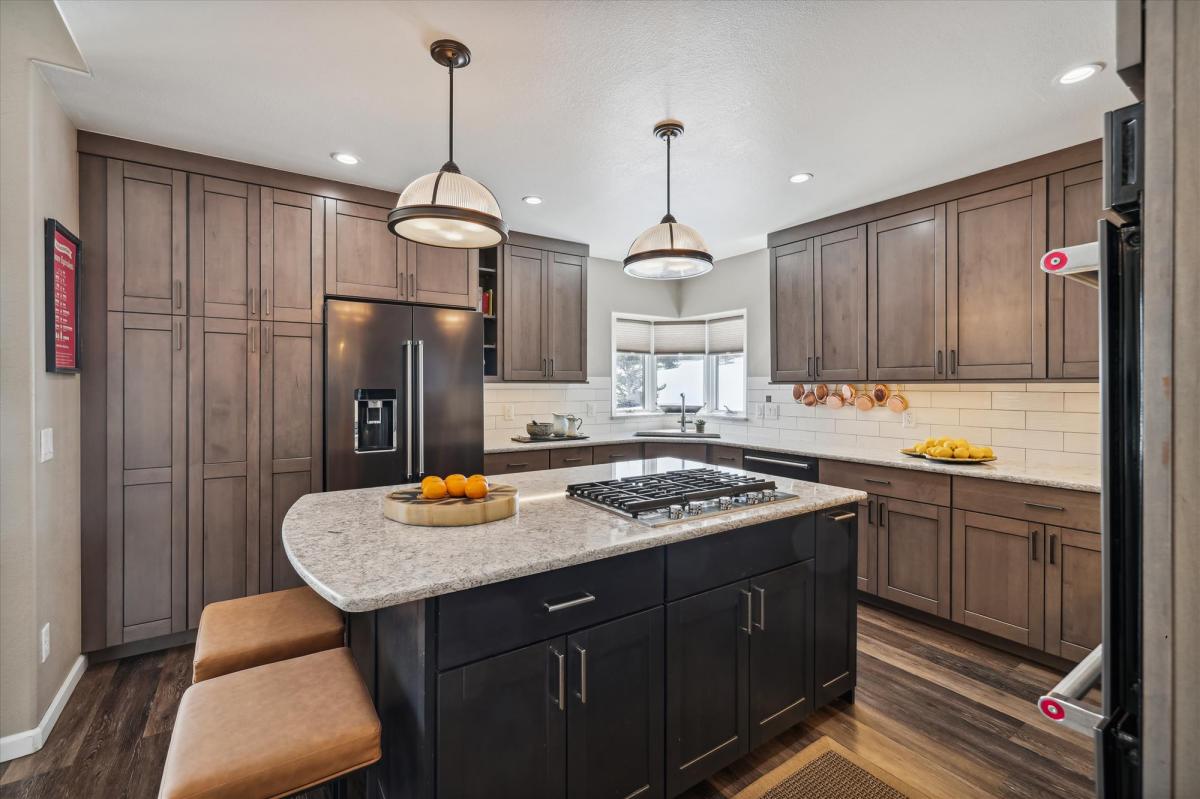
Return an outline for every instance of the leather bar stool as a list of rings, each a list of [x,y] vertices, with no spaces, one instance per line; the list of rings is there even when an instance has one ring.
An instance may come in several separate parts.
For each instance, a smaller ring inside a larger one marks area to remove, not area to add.
[[[307,586],[212,603],[204,608],[200,620],[193,663],[193,684],[221,675],[342,646],[344,642],[344,621],[342,613]]]
[[[378,761],[381,755],[381,724],[348,648],[342,647],[215,677],[192,685],[185,691],[178,710],[159,789],[159,799],[264,799],[288,796],[331,781]]]

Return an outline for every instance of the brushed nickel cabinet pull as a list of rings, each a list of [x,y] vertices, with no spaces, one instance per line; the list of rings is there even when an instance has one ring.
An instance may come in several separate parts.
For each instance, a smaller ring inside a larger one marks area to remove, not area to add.
[[[257,350],[258,329],[256,327],[252,327],[249,331],[249,352],[254,354]]]
[[[875,499],[868,499],[868,524],[872,526],[875,522],[874,519],[874,515]]]
[[[587,704],[587,649],[576,644],[576,648],[578,652],[580,661],[580,688],[578,694],[581,704]]]
[[[938,375],[942,374],[943,368],[943,352],[939,349],[936,354],[936,372]]]
[[[879,528],[886,528],[887,524],[887,511],[886,502],[881,500],[879,503]]]
[[[872,478],[863,478],[864,482],[880,485],[886,486],[890,486],[891,484],[890,480],[883,480]]]
[[[595,601],[596,597],[589,593],[583,591],[581,596],[555,603],[542,602],[548,613],[552,613],[575,607]]]
[[[264,315],[270,317],[272,309],[271,296],[271,289],[264,289],[264,302],[263,307],[264,311]]]
[[[835,522],[841,522],[855,519],[857,514],[850,512],[842,512],[840,513],[831,513],[827,514],[827,518],[828,518]]]
[[[1031,561],[1038,561],[1037,553],[1038,532],[1034,529],[1030,534],[1031,552]]]
[[[521,463],[507,463],[504,465],[508,468],[523,468],[528,466],[529,463],[523,462]]]
[[[1055,565],[1055,552],[1057,540],[1057,534],[1049,534],[1049,551],[1048,556],[1050,565]]]
[[[551,651],[557,660],[557,695],[556,700],[559,709],[565,712],[565,656],[552,646]]]
[[[247,307],[250,316],[255,316],[257,312],[255,306],[256,292],[252,289],[247,289]]]
[[[1024,505],[1031,508],[1043,510],[1060,511],[1064,511],[1065,507],[1061,506],[1025,501]]]
[[[750,592],[744,589],[739,592],[745,598],[746,610],[746,626],[738,629],[740,629],[748,634],[752,634],[752,596]]]
[[[813,377],[813,358],[810,354],[807,358],[807,368],[806,373],[809,378]]]
[[[950,371],[950,375],[955,375],[957,367],[956,350],[951,348],[949,357]]]
[[[175,350],[182,350],[183,330],[183,325],[180,321],[177,328],[175,323],[173,323],[172,330],[173,345]]]
[[[816,377],[819,377],[821,372],[821,355],[817,355],[815,361],[816,368],[815,371]]]
[[[173,292],[172,290],[174,308],[182,309],[182,281],[177,279],[173,281]]]
[[[582,461],[582,457],[576,457],[574,458],[564,458],[563,461],[565,463],[576,463]]]
[[[270,353],[271,341],[271,329],[269,325],[264,325],[263,330],[263,339],[262,344],[264,353]]]
[[[760,631],[765,631],[765,588],[758,586],[754,586],[754,590],[759,594],[759,619],[757,623],[757,626]]]
[[[555,370],[554,359],[552,356],[549,360],[549,377],[553,378]]]
[[[548,359],[544,357],[542,359],[542,375],[545,379],[549,377],[548,366]]]

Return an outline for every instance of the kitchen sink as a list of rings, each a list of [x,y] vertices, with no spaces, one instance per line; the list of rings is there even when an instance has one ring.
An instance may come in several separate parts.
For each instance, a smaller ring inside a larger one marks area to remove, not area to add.
[[[641,430],[634,433],[635,436],[651,437],[663,437],[693,439],[719,439],[721,434],[717,433],[686,431],[681,431],[677,428],[668,428],[670,429],[648,430]]]

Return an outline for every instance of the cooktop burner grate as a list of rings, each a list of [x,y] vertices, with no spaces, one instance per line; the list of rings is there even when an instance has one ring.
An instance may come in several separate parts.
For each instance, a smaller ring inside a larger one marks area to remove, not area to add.
[[[693,516],[732,510],[739,506],[793,496],[778,492],[774,481],[708,468],[697,468],[656,474],[569,485],[567,495],[640,519],[651,516],[659,520],[678,520],[685,514]]]

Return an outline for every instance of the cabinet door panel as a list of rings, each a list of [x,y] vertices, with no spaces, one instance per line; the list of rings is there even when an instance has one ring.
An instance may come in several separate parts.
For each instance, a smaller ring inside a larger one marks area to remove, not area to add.
[[[463,307],[474,310],[476,306],[475,295],[478,288],[478,250],[472,250],[435,247],[417,243],[408,242],[408,287],[404,296],[413,302]]]
[[[182,172],[109,159],[107,170],[107,238],[108,310],[169,314],[187,313],[184,281],[187,274],[186,232],[186,175]]]
[[[663,609],[659,607],[574,634],[568,640],[567,796],[573,799],[602,799],[633,796],[663,797],[663,756],[664,646]]]
[[[1101,535],[1065,528],[1046,526],[1046,621],[1045,626],[1046,652],[1079,661],[1102,642],[1102,606]]]
[[[1046,246],[1046,179],[1039,179],[947,203],[947,297],[949,362],[947,368],[948,379],[973,379],[1040,378],[1046,375],[1046,279],[1038,264]]]
[[[946,618],[950,617],[951,548],[950,509],[936,505],[880,497],[878,501],[877,532],[878,560],[878,592],[879,596]]]
[[[748,752],[749,591],[747,582],[740,582],[667,604],[667,702],[666,772],[667,794],[673,797]]]
[[[546,263],[547,285],[547,355],[550,360],[548,365],[551,379],[561,381],[586,381],[586,328],[587,308],[586,275],[587,265],[584,257],[549,252]]]
[[[753,578],[750,582],[753,632],[750,636],[749,678],[750,748],[754,748],[803,719],[812,711],[813,682],[814,586],[813,563],[811,559]]]
[[[106,647],[186,629],[187,584],[186,579],[186,483],[187,333],[185,320],[174,316],[109,312],[107,323],[107,588]]]
[[[861,510],[848,506],[819,513],[816,522],[816,548],[814,562],[813,706],[818,707],[853,689],[856,683],[857,615],[856,579],[851,576],[851,563],[858,547]]]
[[[775,249],[772,256],[771,281],[771,315],[772,379],[778,381],[801,381],[813,378],[815,349],[814,334],[814,241],[804,241]]]
[[[1051,278],[1048,282],[1049,295],[1048,312],[1048,377],[1099,378],[1099,290],[1074,280]],[[1102,164],[1094,164],[1051,176],[1049,180],[1049,212],[1048,249],[1097,241],[1097,221],[1104,215],[1103,205]]]
[[[342,296],[392,300],[406,299],[404,276],[407,272],[407,242],[388,231],[386,223],[389,210],[338,200],[331,200],[326,203],[325,249],[326,293]]]
[[[259,552],[258,580],[264,592],[303,585],[288,561],[282,547],[281,526],[287,511],[300,496],[323,490],[323,329],[321,325],[282,322],[262,323],[261,407],[259,431],[260,482],[257,521]]]
[[[259,386],[259,323],[247,320],[191,317],[190,321],[189,380],[188,564],[188,625],[198,625],[202,608],[209,603],[253,594],[258,592]]]
[[[866,225],[825,235],[815,241],[815,367],[816,377],[823,380],[861,380],[867,378],[866,279]]]
[[[1044,528],[1040,524],[972,512],[955,510],[953,514],[953,578],[952,597],[954,621],[1032,647],[1041,648],[1043,644],[1044,594],[1044,569],[1039,547]]]
[[[565,678],[565,639],[556,638],[448,671],[438,675],[437,790],[439,799],[473,799],[477,797],[523,797],[551,799],[565,795],[566,686],[559,681]]]
[[[260,205],[261,229],[261,295],[253,307],[260,312],[253,315],[265,321],[321,322],[325,274],[325,205],[336,201],[278,189],[263,188]]]
[[[868,227],[868,335],[871,378],[883,380],[931,380],[945,377],[946,323],[945,205],[939,205],[871,223]]]
[[[253,303],[259,284],[259,187],[216,178],[193,174],[189,176],[189,214],[190,310],[197,316],[243,319],[252,318]]]
[[[875,521],[876,506],[878,501],[877,497],[869,496],[867,500],[860,502],[857,509],[858,517],[858,534],[856,580],[858,590],[871,594],[877,594],[876,568],[877,564],[877,533]]]
[[[506,299],[502,321],[503,345],[503,375],[506,380],[540,381],[545,379],[548,371],[548,357],[545,353],[546,329],[546,304],[548,299],[545,289],[545,253],[537,250],[506,245],[504,249],[503,278],[503,295]]]

